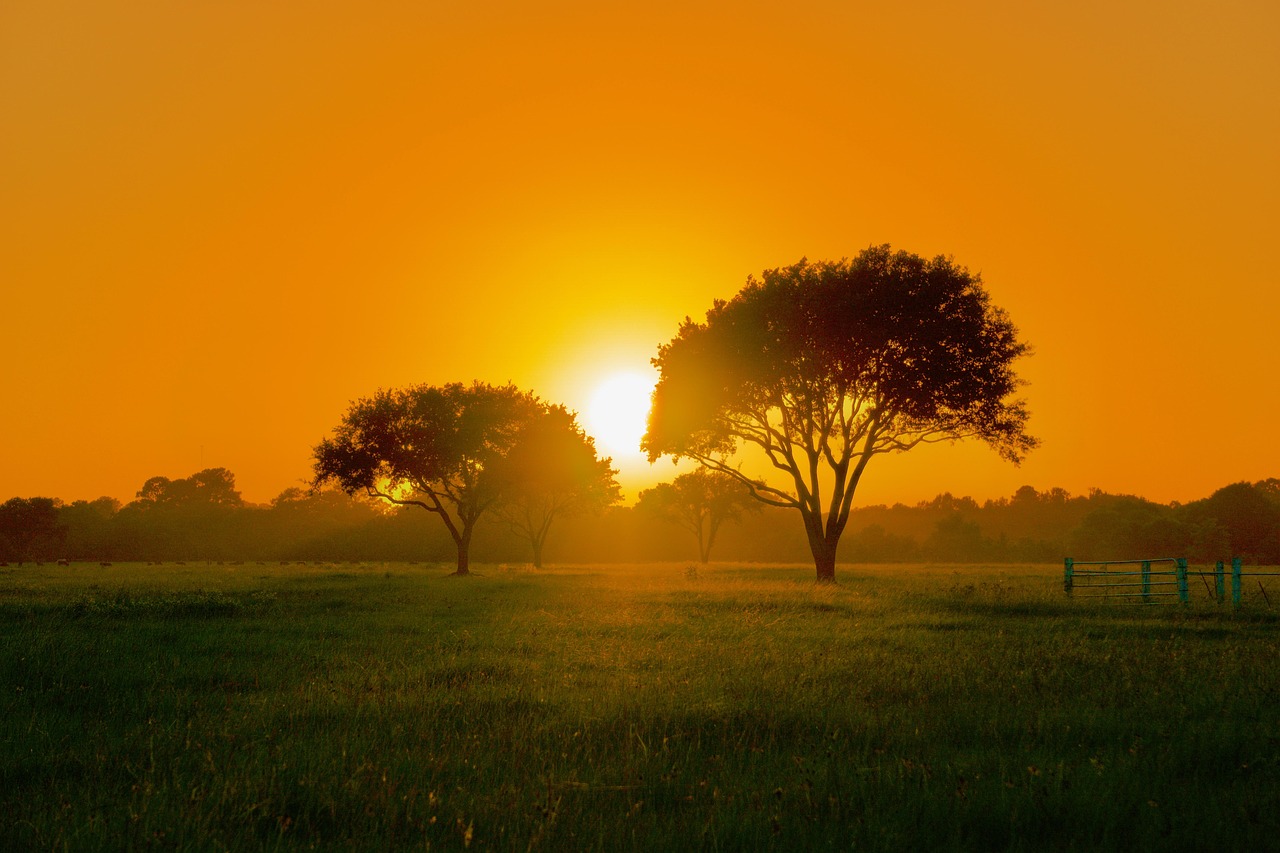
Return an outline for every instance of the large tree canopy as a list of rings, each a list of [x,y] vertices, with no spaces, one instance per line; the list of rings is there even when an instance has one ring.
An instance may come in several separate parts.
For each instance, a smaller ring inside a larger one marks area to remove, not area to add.
[[[729,301],[716,300],[704,324],[688,319],[653,361],[660,371],[644,445],[652,461],[663,455],[687,457],[741,480],[763,503],[796,508],[802,515],[820,581],[834,581],[836,553],[861,475],[875,455],[909,450],[922,443],[977,437],[1015,463],[1037,443],[1026,431],[1027,409],[1013,395],[1020,384],[1012,364],[1029,350],[1004,312],[991,303],[979,277],[943,256],[928,260],[886,246],[872,247],[851,260],[798,264],[750,278],[740,293]],[[743,474],[730,458],[743,445],[752,445],[786,478],[783,486],[762,484]]]
[[[546,407],[537,398],[510,385],[497,387],[477,382],[469,386],[455,383],[440,387],[421,385],[399,390],[386,390],[353,403],[334,433],[314,448],[314,486],[333,483],[349,494],[361,493],[402,506],[416,506],[440,516],[457,546],[457,574],[469,574],[469,549],[476,521],[500,499],[502,491],[502,459],[515,447],[525,428]]]

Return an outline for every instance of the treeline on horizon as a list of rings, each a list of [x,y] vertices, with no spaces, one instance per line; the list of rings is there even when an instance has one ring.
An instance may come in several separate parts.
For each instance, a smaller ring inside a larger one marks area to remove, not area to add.
[[[214,467],[184,479],[150,478],[128,505],[109,497],[67,503],[47,497],[13,498],[0,505],[0,561],[384,561],[451,562],[456,555],[455,545],[434,517],[414,507],[394,508],[339,492],[289,488],[264,506],[243,501],[230,471]],[[839,552],[840,561],[856,563],[921,562],[1060,562],[1064,556],[1090,560],[1181,556],[1201,563],[1238,557],[1253,565],[1280,565],[1280,479],[1230,484],[1195,502],[1165,505],[1134,496],[1092,492],[1076,496],[1056,487],[1043,492],[1026,485],[1009,497],[979,502],[947,493],[917,504],[854,508]],[[547,563],[617,563],[697,560],[697,543],[687,531],[629,507],[612,507],[598,514],[558,520],[545,547]],[[746,562],[808,562],[811,557],[801,524],[793,510],[763,507],[761,513],[722,527],[711,560]],[[472,552],[477,562],[522,564],[531,561],[528,542],[497,519],[478,526]]]

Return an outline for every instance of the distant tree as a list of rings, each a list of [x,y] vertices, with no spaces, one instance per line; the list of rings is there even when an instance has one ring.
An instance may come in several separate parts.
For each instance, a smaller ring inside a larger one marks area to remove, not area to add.
[[[744,512],[759,510],[760,504],[753,500],[752,493],[739,478],[719,471],[701,468],[678,476],[671,483],[663,483],[639,493],[636,507],[640,512],[679,525],[692,533],[697,541],[700,562],[707,563],[718,532],[723,523],[740,519]]]
[[[574,415],[561,405],[552,405],[541,409],[524,424],[513,445],[496,466],[495,473],[501,480],[502,497],[495,510],[496,514],[531,545],[534,567],[542,568],[544,547],[553,522],[558,518],[598,511],[621,501],[621,491],[609,458],[598,458],[594,442],[579,426]]]
[[[240,508],[245,504],[236,488],[234,474],[226,468],[210,468],[198,472],[185,479],[172,480],[162,476],[153,477],[147,480],[136,495],[139,500],[155,505]]]
[[[949,516],[959,513],[975,513],[979,507],[975,500],[969,496],[962,496],[957,498],[949,492],[944,492],[927,501],[922,501],[917,504],[917,508],[931,513]]]
[[[1070,539],[1071,553],[1078,558],[1104,560],[1178,557],[1183,555],[1191,543],[1192,532],[1178,518],[1172,508],[1134,496],[1098,495],[1095,499],[1096,506],[1082,520]]]
[[[120,559],[122,555],[115,550],[113,522],[121,507],[120,501],[104,496],[92,501],[77,500],[60,508],[59,515],[60,522],[67,530],[65,556],[74,559]]]
[[[124,507],[117,518],[117,530],[123,534],[131,532],[136,540],[134,556],[148,559],[229,558],[245,547],[239,537],[244,529],[237,514],[247,507],[236,487],[234,474],[226,468],[209,468],[197,472],[186,478],[172,479],[162,476],[149,477],[136,494],[136,500]]]
[[[1208,498],[1188,504],[1182,508],[1182,515],[1194,524],[1202,526],[1214,524],[1219,528],[1219,538],[1224,533],[1229,554],[1220,554],[1218,558],[1240,557],[1250,562],[1271,564],[1280,562],[1280,503],[1273,497],[1276,493],[1273,481],[1262,481],[1256,484],[1241,482],[1228,485],[1217,490]]]
[[[1253,484],[1255,489],[1280,507],[1280,479],[1276,478],[1269,478],[1257,482]]]
[[[313,487],[332,483],[348,494],[360,493],[400,506],[415,506],[438,516],[447,529],[457,550],[457,575],[469,575],[470,547],[477,520],[500,500],[504,477],[498,476],[503,458],[513,449],[530,420],[546,407],[537,398],[510,385],[497,387],[477,382],[469,386],[455,383],[440,387],[420,385],[400,390],[386,390],[353,403],[331,438],[327,438],[314,448]]]
[[[732,301],[716,300],[703,324],[688,319],[653,361],[661,372],[643,445],[652,461],[661,456],[687,457],[738,479],[762,502],[797,509],[802,517],[819,582],[834,582],[837,550],[862,473],[873,456],[910,450],[923,443],[978,437],[1015,464],[1037,443],[1026,431],[1028,413],[1022,401],[1011,398],[1020,383],[1012,364],[1029,350],[1004,312],[992,305],[979,277],[942,256],[929,260],[882,246],[866,250],[851,261],[800,263],[752,278]],[[751,445],[787,479],[785,487],[754,482],[735,467],[730,458],[742,444]]]
[[[924,550],[932,559],[968,562],[989,559],[993,550],[993,544],[983,536],[979,525],[958,513],[952,513],[936,521],[934,529],[924,544]]]
[[[857,559],[867,562],[877,562],[882,563],[905,562],[915,558],[919,550],[915,541],[911,537],[889,533],[881,524],[872,523],[852,534],[850,544]]]
[[[21,563],[28,560],[51,560],[66,538],[66,527],[60,523],[59,514],[60,500],[43,497],[22,498],[14,497],[0,505],[0,558]]]

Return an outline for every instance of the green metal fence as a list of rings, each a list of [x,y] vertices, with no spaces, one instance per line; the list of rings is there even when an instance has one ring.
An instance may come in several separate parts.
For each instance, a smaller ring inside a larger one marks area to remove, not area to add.
[[[1175,598],[1185,605],[1189,600],[1187,562],[1186,558],[1163,558],[1104,561],[1076,561],[1070,557],[1064,559],[1064,590],[1068,596],[1114,599],[1116,603],[1149,604],[1168,603]]]
[[[1171,603],[1174,598],[1184,604],[1189,602],[1188,563],[1185,558],[1159,558],[1135,560],[1095,561],[1077,561],[1072,558],[1064,558],[1064,591],[1071,597],[1097,597],[1113,599],[1118,603],[1150,604]],[[1230,581],[1231,603],[1237,608],[1241,606],[1246,578],[1280,577],[1280,571],[1245,571],[1241,557],[1231,560]],[[1227,573],[1225,561],[1217,561],[1213,571],[1213,589],[1209,589],[1207,569],[1194,572],[1203,580],[1210,597],[1220,603],[1227,601]],[[1258,581],[1259,589],[1270,607],[1271,603],[1265,587]]]
[[[1242,602],[1243,592],[1243,581],[1245,577],[1280,576],[1280,572],[1272,571],[1251,571],[1247,572],[1243,570],[1243,562],[1241,558],[1234,558],[1231,562],[1231,599],[1234,607],[1239,608]],[[1219,602],[1225,601],[1225,566],[1223,561],[1217,561],[1215,568],[1215,591],[1216,597]],[[1260,580],[1259,587],[1264,597],[1268,596]],[[1269,597],[1266,603],[1270,606]]]

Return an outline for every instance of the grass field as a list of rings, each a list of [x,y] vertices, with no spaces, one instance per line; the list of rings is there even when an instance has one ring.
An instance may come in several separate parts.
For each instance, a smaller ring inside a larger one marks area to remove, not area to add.
[[[1065,599],[1057,567],[842,566],[837,588],[814,587],[812,568],[714,564],[690,578],[679,564],[517,571],[482,565],[483,577],[455,578],[439,565],[9,567],[0,573],[0,841],[11,850],[178,850],[409,849],[538,850],[1275,849],[1280,840],[1280,614],[1252,597],[1238,614],[1198,595],[1189,606],[1125,607]]]

